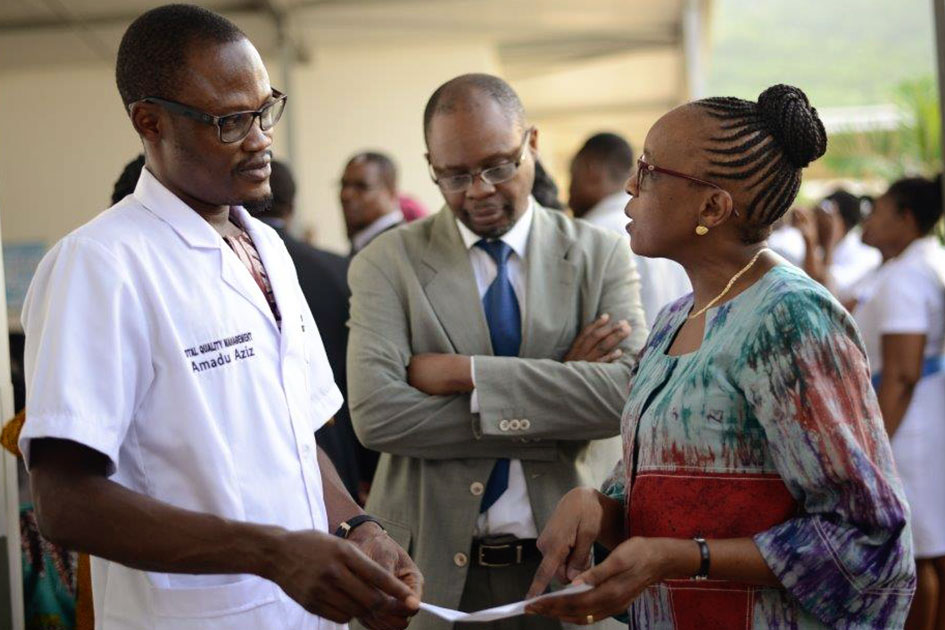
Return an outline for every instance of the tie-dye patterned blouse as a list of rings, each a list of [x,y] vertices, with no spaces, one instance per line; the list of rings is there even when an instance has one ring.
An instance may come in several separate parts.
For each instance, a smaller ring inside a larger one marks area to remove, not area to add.
[[[708,312],[703,344],[696,352],[675,358],[665,354],[690,311],[693,297],[686,296],[662,311],[643,350],[623,417],[625,486],[632,489],[627,499],[629,535],[687,538],[700,535],[708,539],[751,537],[784,589],[715,581],[672,580],[648,588],[630,607],[630,627],[649,630],[761,629],[885,629],[902,627],[914,588],[914,572],[906,506],[870,381],[864,349],[851,318],[829,293],[794,267],[777,265],[741,295]]]

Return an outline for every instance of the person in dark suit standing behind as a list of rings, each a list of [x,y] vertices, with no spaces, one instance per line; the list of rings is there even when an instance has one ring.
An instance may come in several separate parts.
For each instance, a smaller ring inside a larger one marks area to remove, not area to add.
[[[300,286],[316,322],[337,384],[347,401],[346,361],[348,306],[350,294],[347,282],[348,259],[330,252],[313,247],[293,237],[287,229],[293,215],[296,186],[291,170],[284,162],[272,160],[270,181],[272,201],[247,208],[252,215],[271,226],[283,240],[296,268]],[[318,443],[331,459],[349,492],[363,505],[377,464],[378,454],[363,447],[354,433],[346,401],[331,422],[316,433]]]
[[[346,164],[340,183],[339,197],[343,212],[348,237],[351,244],[350,257],[354,256],[380,234],[404,224],[405,220],[398,198],[396,166],[390,157],[380,152],[368,151],[353,155]]]

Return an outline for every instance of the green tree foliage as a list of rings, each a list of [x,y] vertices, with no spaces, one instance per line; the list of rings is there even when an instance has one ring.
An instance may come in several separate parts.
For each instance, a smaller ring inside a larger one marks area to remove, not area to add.
[[[803,88],[817,108],[888,103],[890,87],[917,76],[935,76],[935,61],[932,4],[927,0],[712,0],[708,90],[711,95],[726,95],[754,99],[768,86],[775,83],[788,83]]]
[[[909,175],[933,176],[942,170],[941,131],[941,122],[936,82],[931,76],[900,82],[891,92],[890,98],[899,109],[901,121],[897,129],[838,133],[831,134],[824,163],[833,174],[843,177],[871,179],[876,178],[892,180]]]

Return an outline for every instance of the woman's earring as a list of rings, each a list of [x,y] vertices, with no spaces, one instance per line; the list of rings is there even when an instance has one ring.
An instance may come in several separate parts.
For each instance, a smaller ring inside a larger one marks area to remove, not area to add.
[[[700,236],[704,236],[705,235],[709,232],[709,228],[705,226],[701,225],[698,225],[695,230],[695,233]]]

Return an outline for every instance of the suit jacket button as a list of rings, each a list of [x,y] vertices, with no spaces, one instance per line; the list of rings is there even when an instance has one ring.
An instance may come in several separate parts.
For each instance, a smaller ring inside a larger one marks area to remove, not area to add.
[[[499,429],[504,432],[509,430],[510,426],[510,424],[509,420],[504,419],[499,422]]]
[[[521,421],[518,419],[512,419],[509,423],[509,429],[513,431],[517,431],[521,429]]]
[[[483,494],[484,490],[484,486],[482,483],[477,481],[472,483],[469,488],[470,493],[475,496],[479,496]]]
[[[528,430],[530,427],[530,421],[527,419],[522,419],[520,425],[521,423],[521,429],[524,430]]]
[[[466,554],[462,553],[456,553],[453,558],[454,564],[458,567],[465,567],[468,563],[468,558]]]

